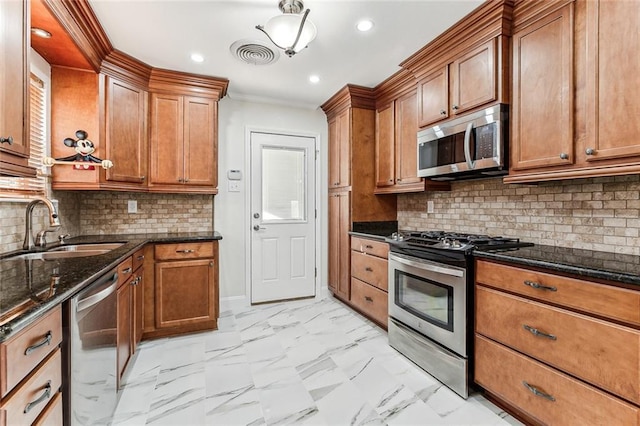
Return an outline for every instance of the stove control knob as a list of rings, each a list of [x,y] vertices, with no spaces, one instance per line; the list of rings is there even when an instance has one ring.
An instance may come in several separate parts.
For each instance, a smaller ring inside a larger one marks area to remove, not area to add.
[[[453,240],[451,244],[452,246],[452,247],[456,248],[460,248],[461,246],[461,245],[460,241],[456,240]]]

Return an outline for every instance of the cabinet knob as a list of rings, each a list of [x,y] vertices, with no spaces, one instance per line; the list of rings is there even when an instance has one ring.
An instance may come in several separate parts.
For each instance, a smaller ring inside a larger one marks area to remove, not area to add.
[[[591,148],[587,148],[585,151],[586,155],[590,156],[595,154],[595,149]]]
[[[146,180],[146,176],[141,176],[140,179],[142,181]]]
[[[403,180],[400,178],[398,178],[397,181],[400,182]]]
[[[459,107],[456,105],[455,105],[451,108],[455,111],[459,110]]]
[[[186,183],[188,183],[190,180],[187,178],[185,178],[184,181]]]
[[[561,153],[560,156],[561,159],[566,160],[570,157],[569,156],[567,153]]]
[[[214,266],[214,262],[212,261],[209,262],[209,267],[213,267]]]
[[[13,137],[11,136],[7,137],[9,138],[0,137],[0,143],[8,143],[10,145],[14,144],[13,143]]]
[[[444,109],[440,111],[441,116],[442,115],[446,115],[446,111]]]
[[[178,178],[177,181],[181,183],[184,182],[184,179],[180,178]]]

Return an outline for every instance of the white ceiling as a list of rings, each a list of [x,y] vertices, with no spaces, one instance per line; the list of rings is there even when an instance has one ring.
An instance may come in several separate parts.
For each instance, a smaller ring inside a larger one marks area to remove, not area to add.
[[[347,83],[374,87],[400,69],[399,64],[480,4],[483,0],[422,0],[418,1],[346,0],[305,0],[305,7],[311,9],[309,17],[317,26],[318,36],[307,48],[290,59],[282,51],[278,61],[269,65],[250,65],[235,58],[230,51],[231,44],[240,39],[258,40],[269,43],[267,37],[254,28],[280,13],[277,0],[90,0],[91,5],[114,47],[154,67],[227,78],[230,80],[228,95],[233,99],[282,104],[315,109]],[[375,25],[371,31],[363,34],[355,29],[356,22],[364,18],[372,19]],[[194,51],[206,57],[204,63],[194,63],[189,58]],[[311,84],[308,79],[313,73],[320,77],[320,83]]]

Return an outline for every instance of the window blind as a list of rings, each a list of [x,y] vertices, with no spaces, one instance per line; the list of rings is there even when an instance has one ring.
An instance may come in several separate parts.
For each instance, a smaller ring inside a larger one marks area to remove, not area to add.
[[[47,118],[46,114],[47,108],[46,89],[43,81],[31,73],[29,94],[30,98],[30,127],[29,131],[30,143],[30,156],[28,164],[37,170],[37,176],[32,178],[0,177],[0,190],[8,190],[32,193],[45,194],[46,188],[47,168],[42,165],[42,160],[46,153],[47,127]]]

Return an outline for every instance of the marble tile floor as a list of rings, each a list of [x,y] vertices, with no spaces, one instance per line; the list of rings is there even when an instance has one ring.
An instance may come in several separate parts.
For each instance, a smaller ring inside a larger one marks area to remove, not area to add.
[[[112,423],[116,425],[253,425],[517,425],[521,424],[478,394],[464,400],[388,346],[386,332],[333,298],[258,305],[221,313],[218,331],[143,342],[125,379],[125,383]]]

